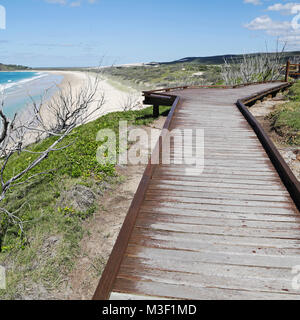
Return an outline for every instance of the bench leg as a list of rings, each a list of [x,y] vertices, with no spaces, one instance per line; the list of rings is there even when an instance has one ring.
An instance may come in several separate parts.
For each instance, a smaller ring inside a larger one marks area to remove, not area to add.
[[[153,108],[153,116],[154,118],[158,118],[159,116],[159,105],[154,105]]]

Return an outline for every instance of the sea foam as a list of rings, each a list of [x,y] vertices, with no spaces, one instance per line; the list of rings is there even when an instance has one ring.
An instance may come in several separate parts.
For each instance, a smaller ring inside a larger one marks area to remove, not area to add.
[[[14,81],[10,79],[7,79],[5,83],[5,78],[2,77],[2,83],[0,83],[0,91],[4,92],[7,90],[16,86],[21,86],[29,82],[42,78],[47,76],[47,74],[45,73],[36,72],[32,72],[31,75],[28,75],[28,78],[25,78]],[[7,75],[8,78],[9,76],[9,72],[8,72],[3,76]]]

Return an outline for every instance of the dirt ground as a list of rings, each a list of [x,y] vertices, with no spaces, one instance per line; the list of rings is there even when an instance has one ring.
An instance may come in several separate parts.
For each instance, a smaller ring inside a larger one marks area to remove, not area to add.
[[[278,93],[275,98],[266,98],[262,101],[258,101],[255,105],[249,108],[250,112],[253,114],[263,127],[266,132],[272,140],[275,145],[287,163],[290,167],[294,174],[300,182],[300,146],[289,146],[284,143],[282,137],[277,134],[274,130],[272,130],[270,121],[265,117],[269,114],[279,105],[287,102],[282,94]]]
[[[82,300],[91,299],[94,293],[108,259],[118,235],[126,215],[144,172],[146,165],[128,165],[126,166],[117,166],[118,173],[124,178],[124,182],[109,188],[102,198],[99,204],[100,210],[94,214],[93,218],[89,219],[85,224],[85,228],[88,232],[81,242],[81,254],[75,264],[76,266],[65,283],[65,287],[61,288],[60,292],[56,293],[56,299]],[[151,139],[154,144],[157,140],[166,119],[165,117],[161,117],[147,127],[138,127],[145,129],[148,133],[151,131]],[[146,147],[142,152],[150,152]]]

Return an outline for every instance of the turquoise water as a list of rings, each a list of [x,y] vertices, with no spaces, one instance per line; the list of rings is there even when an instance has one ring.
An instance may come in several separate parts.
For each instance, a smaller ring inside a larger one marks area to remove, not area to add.
[[[61,83],[63,77],[58,75],[50,74],[46,72],[0,72],[0,91],[1,95],[0,100],[4,102],[4,106],[3,111],[9,118],[13,117],[15,113],[21,114],[25,114],[28,108],[32,108],[32,100],[34,100],[38,105],[42,99],[45,101],[53,95],[57,89],[57,85]]]
[[[27,79],[34,78],[32,77],[38,76],[38,73],[36,72],[0,72],[0,85],[2,85],[2,89],[4,87],[8,87],[12,85],[17,82]]]

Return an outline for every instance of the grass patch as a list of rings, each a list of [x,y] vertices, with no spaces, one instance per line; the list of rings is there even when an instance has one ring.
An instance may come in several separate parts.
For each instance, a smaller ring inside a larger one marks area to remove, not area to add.
[[[290,145],[300,145],[300,82],[296,82],[289,90],[286,96],[290,101],[285,104],[278,106],[275,111],[271,113],[268,117],[271,121],[271,125],[274,130],[282,137],[283,137],[285,142]]]
[[[286,97],[291,101],[300,102],[300,81],[298,81],[290,87],[286,94]]]
[[[99,164],[96,159],[96,152],[101,143],[96,141],[97,132],[102,129],[113,129],[118,139],[119,121],[127,120],[129,125],[146,125],[154,121],[151,107],[139,111],[117,112],[106,115],[92,122],[76,128],[71,135],[62,142],[61,146],[73,142],[69,148],[50,154],[48,158],[32,171],[31,174],[43,171],[54,170],[51,174],[40,176],[26,184],[18,186],[9,193],[5,203],[7,209],[14,210],[25,204],[18,216],[24,221],[26,238],[20,236],[18,228],[10,225],[4,216],[0,216],[0,229],[2,245],[2,252],[0,252],[0,264],[7,268],[7,290],[0,290],[0,299],[9,299],[24,298],[24,288],[29,289],[35,284],[41,284],[48,289],[54,289],[63,283],[65,275],[71,271],[76,257],[79,253],[79,243],[86,231],[83,226],[83,221],[89,218],[97,208],[96,204],[92,209],[84,213],[75,211],[71,208],[61,208],[57,206],[58,200],[63,192],[70,189],[73,185],[80,184],[87,186],[95,190],[99,189],[103,183],[118,183],[120,179],[116,174],[114,164]],[[35,155],[24,153],[12,157],[5,177],[24,168],[34,159]],[[56,139],[51,137],[29,147],[33,151],[42,151]],[[167,107],[160,107],[160,113],[164,114],[171,108]],[[99,273],[101,268],[101,261],[96,261],[95,266]]]

